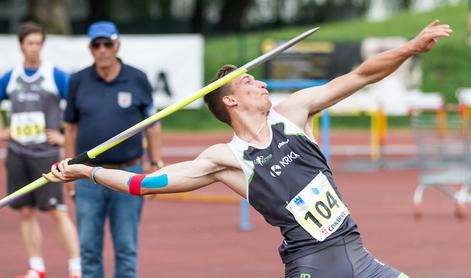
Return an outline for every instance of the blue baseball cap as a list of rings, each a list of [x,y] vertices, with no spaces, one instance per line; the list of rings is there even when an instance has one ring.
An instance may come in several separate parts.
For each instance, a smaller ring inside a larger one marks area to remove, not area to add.
[[[109,39],[114,40],[118,39],[119,35],[118,29],[114,23],[109,21],[99,21],[90,25],[88,29],[88,36],[90,39],[92,41],[98,38],[105,38]]]

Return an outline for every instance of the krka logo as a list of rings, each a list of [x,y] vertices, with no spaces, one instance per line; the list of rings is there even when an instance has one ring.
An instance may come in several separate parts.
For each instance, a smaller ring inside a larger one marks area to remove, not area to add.
[[[281,174],[281,167],[278,165],[273,165],[270,169],[270,174],[274,177],[280,176]]]
[[[272,156],[272,154],[269,154],[269,155],[265,157],[263,156],[257,156],[255,160],[253,161],[255,165],[256,164],[257,164],[261,166],[265,166],[263,165],[270,160],[271,160]]]
[[[276,177],[280,176],[282,171],[281,170],[281,169],[286,167],[291,164],[291,162],[300,157],[299,156],[299,155],[293,151],[291,151],[291,152],[283,157],[279,162],[279,164],[277,164],[273,165],[270,169],[270,172],[271,176]]]

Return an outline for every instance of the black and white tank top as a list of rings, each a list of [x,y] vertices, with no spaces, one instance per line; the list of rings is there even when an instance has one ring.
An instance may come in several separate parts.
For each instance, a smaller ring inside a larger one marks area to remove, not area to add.
[[[337,195],[341,198],[332,176],[330,168],[317,143],[305,134],[303,130],[287,119],[272,109],[269,113],[267,121],[270,127],[270,140],[267,146],[257,147],[246,142],[234,135],[233,139],[228,144],[240,163],[246,178],[247,194],[247,200],[258,212],[262,214],[267,222],[272,225],[280,228],[284,240],[279,249],[283,262],[287,263],[295,259],[315,252],[337,242],[349,233],[357,233],[356,225],[349,215],[342,219],[341,225],[336,228],[335,232],[322,241],[317,240],[302,227],[293,215],[286,207],[319,173],[326,178]]]

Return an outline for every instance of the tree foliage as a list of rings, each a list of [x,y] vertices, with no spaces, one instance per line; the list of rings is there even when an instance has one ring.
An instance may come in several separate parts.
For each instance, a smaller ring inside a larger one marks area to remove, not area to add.
[[[28,19],[33,19],[45,25],[50,32],[57,33],[69,33],[71,29],[71,23],[67,15],[65,6],[73,7],[86,4],[88,13],[78,22],[73,22],[74,27],[79,26],[83,27],[97,20],[113,20],[126,31],[147,33],[154,32],[168,33],[187,32],[208,34],[233,33],[248,31],[277,28],[279,27],[355,19],[364,15],[374,1],[381,1],[386,9],[398,10],[411,8],[418,0],[397,0],[393,1],[381,0],[136,0],[27,0],[28,6]]]
[[[50,33],[61,34],[67,34],[71,33],[71,28],[69,19],[66,12],[64,0],[28,0],[28,7],[26,19],[34,21],[39,23],[44,26],[46,30]]]

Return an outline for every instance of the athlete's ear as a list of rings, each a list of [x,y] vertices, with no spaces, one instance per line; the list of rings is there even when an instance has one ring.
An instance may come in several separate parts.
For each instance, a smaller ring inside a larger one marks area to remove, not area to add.
[[[237,101],[233,95],[225,95],[227,96],[223,96],[222,100],[224,104],[230,107],[236,106],[238,104]]]

